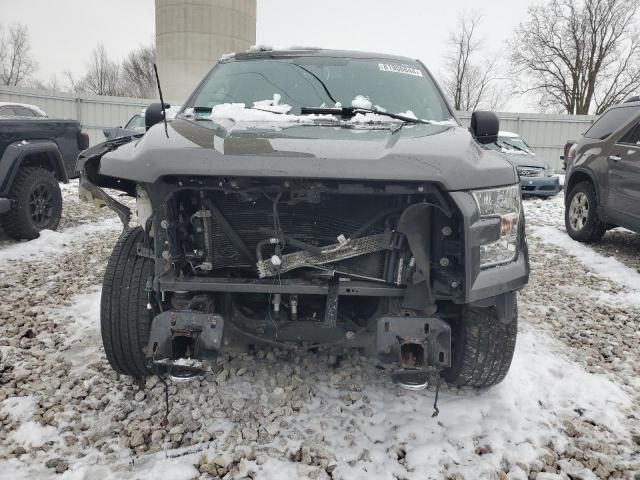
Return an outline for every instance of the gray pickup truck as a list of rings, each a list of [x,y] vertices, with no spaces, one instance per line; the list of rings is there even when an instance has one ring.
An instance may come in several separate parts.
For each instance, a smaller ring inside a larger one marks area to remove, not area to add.
[[[50,119],[44,116],[34,116],[10,115],[0,110],[0,222],[7,233],[17,239],[36,239],[42,229],[55,230],[59,223],[62,211],[62,197],[59,184],[77,176],[75,165],[79,152],[88,147],[89,141],[88,136],[82,132],[79,123],[73,120]]]
[[[83,194],[108,204],[128,224],[129,211],[101,188],[116,188],[137,199],[138,227],[128,228],[116,245],[106,270],[102,292],[101,327],[106,356],[115,371],[138,378],[168,370],[176,376],[194,375],[225,346],[236,342],[337,350],[355,348],[377,357],[382,367],[407,388],[419,388],[442,377],[452,384],[486,388],[503,380],[509,369],[518,332],[516,292],[528,282],[529,265],[518,174],[503,155],[484,146],[496,141],[499,121],[491,112],[474,112],[471,130],[462,128],[433,78],[421,62],[408,58],[370,53],[309,49],[249,52],[224,58],[212,69],[172,121],[165,123],[162,104],[151,105],[144,114],[148,131],[139,138],[121,138],[93,147],[79,156]]]

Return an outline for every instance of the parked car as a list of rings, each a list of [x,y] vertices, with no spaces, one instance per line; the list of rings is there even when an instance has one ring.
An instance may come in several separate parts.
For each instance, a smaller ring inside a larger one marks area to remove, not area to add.
[[[118,137],[139,135],[145,132],[144,112],[142,113],[133,115],[122,128],[122,126],[111,128],[102,129],[106,139],[118,138]]]
[[[563,148],[563,155],[560,156],[560,159],[563,163],[563,169],[566,173],[567,167],[567,161],[569,154],[569,152],[571,148],[575,142],[574,140],[568,140],[565,144]]]
[[[34,105],[29,104],[5,102],[0,102],[0,117],[14,117],[18,116],[21,117],[47,117],[47,114],[43,110],[38,107]]]
[[[505,131],[500,131],[496,142],[490,144],[490,147],[504,154],[509,162],[515,167],[520,178],[520,184],[523,195],[527,195],[543,197],[548,197],[556,195],[561,189],[559,178],[545,161],[537,157],[532,148],[516,133]]]
[[[144,117],[149,130],[138,140],[121,138],[94,147],[80,154],[81,186],[86,195],[109,204],[127,224],[130,211],[102,189],[112,187],[136,198],[139,227],[127,228],[115,247],[105,273],[101,304],[102,337],[108,361],[118,373],[139,378],[163,371],[186,376],[201,373],[202,362],[214,358],[229,339],[253,344],[321,346],[330,350],[357,348],[376,356],[402,385],[418,388],[442,374],[450,384],[486,387],[502,382],[511,363],[517,336],[517,291],[528,283],[529,266],[519,179],[512,165],[498,152],[480,147],[497,141],[499,121],[492,112],[473,112],[470,130],[460,126],[450,105],[424,65],[410,58],[370,53],[311,49],[249,52],[223,58],[188,99],[180,114],[166,125],[160,103],[149,106]]]
[[[17,239],[32,239],[38,237],[41,230],[46,229],[55,230],[59,223],[62,211],[62,198],[59,182],[67,183],[70,178],[76,177],[75,164],[79,152],[88,147],[89,140],[87,135],[81,131],[78,121],[53,119],[42,117],[11,116],[11,117],[0,116],[0,222],[7,233]]]
[[[608,228],[621,227],[640,233],[640,99],[635,98],[630,101],[611,107],[603,113],[582,137],[571,147],[567,157],[565,212],[565,223],[568,234],[574,239],[586,243],[599,241]]]

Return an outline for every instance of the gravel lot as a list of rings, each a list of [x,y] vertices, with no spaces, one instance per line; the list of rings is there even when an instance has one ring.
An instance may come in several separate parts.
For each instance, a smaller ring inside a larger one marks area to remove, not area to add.
[[[60,230],[23,244],[0,238],[0,478],[135,479],[247,478],[378,479],[553,479],[640,478],[640,236],[618,229],[607,233],[602,243],[591,248],[571,242],[564,232],[562,198],[525,201],[532,270],[530,285],[520,295],[520,332],[513,367],[504,383],[484,393],[443,387],[439,402],[440,416],[432,418],[434,391],[408,392],[396,388],[369,360],[350,353],[339,361],[327,354],[265,348],[251,353],[225,353],[206,380],[168,386],[170,412],[165,422],[165,384],[154,376],[141,386],[112,372],[104,358],[99,331],[100,284],[108,256],[121,230],[114,214],[78,202],[76,182],[64,187],[65,211]]]

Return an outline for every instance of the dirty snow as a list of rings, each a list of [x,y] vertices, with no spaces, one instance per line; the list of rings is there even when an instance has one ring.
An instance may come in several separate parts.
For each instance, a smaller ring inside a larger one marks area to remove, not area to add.
[[[503,384],[482,393],[443,386],[439,400],[440,416],[432,418],[434,391],[408,392],[397,388],[369,360],[351,352],[338,366],[333,355],[267,348],[248,353],[227,350],[204,380],[170,386],[169,424],[164,427],[164,386],[153,376],[142,387],[118,376],[107,366],[100,340],[99,313],[100,281],[109,252],[119,233],[117,219],[104,211],[76,203],[76,183],[64,187],[65,211],[61,231],[43,241],[0,244],[0,412],[0,479],[31,478],[171,479],[216,478],[296,479],[300,478],[389,480],[438,478],[554,480],[633,477],[640,472],[638,404],[640,400],[640,307],[629,300],[640,284],[640,243],[632,233],[619,229],[609,232],[600,246],[571,244],[562,227],[562,195],[551,200],[525,200],[532,265],[531,285],[520,294],[520,329],[513,365]],[[629,294],[627,303],[603,304],[599,295]]]

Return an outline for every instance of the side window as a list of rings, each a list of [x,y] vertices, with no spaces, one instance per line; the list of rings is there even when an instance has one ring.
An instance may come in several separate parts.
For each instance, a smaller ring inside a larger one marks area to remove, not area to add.
[[[599,139],[603,140],[607,138],[615,131],[624,125],[628,119],[638,113],[637,107],[617,107],[606,111],[592,126],[585,134],[584,136],[588,138]]]
[[[12,107],[0,107],[0,116],[5,116],[12,117],[17,115]]]
[[[144,132],[145,130],[145,124],[144,117],[140,115],[135,115],[137,116],[132,117],[127,124],[126,124],[124,128],[136,131],[140,131]]]
[[[32,117],[36,116],[33,111],[27,108],[23,107],[13,107],[15,112],[16,112],[16,115],[26,117]]]
[[[622,137],[618,143],[627,144],[640,145],[640,121],[628,132]]]

